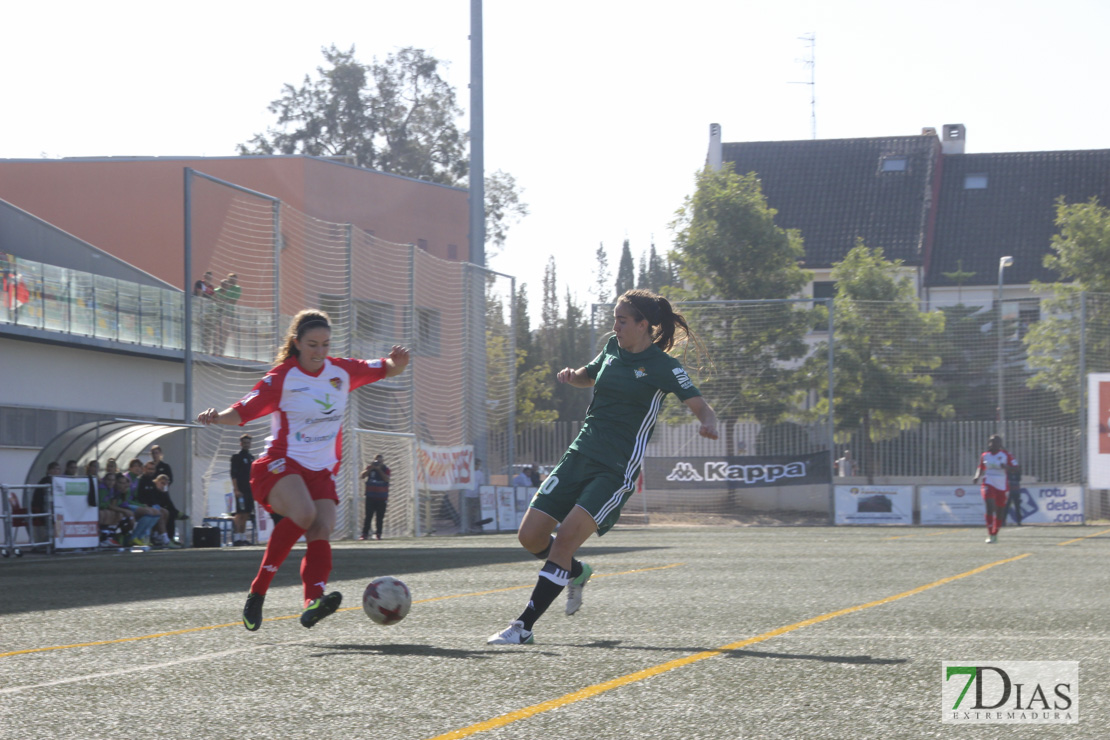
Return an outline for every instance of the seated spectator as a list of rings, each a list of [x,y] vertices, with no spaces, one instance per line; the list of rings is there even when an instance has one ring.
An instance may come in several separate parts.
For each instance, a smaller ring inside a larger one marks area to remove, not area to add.
[[[133,495],[137,493],[139,481],[143,474],[144,468],[142,461],[136,458],[131,460],[128,465],[128,471],[125,476],[129,483],[130,489]]]
[[[78,475],[77,469],[78,465],[76,460],[66,460],[64,471],[64,476],[70,477],[74,477]]]
[[[131,533],[131,544],[147,547],[150,543],[149,539],[152,529],[162,521],[167,512],[160,512],[152,508],[144,506],[135,499],[131,491],[130,483],[125,475],[117,475],[115,482],[115,503],[119,508],[130,512],[131,517],[135,524]]]
[[[113,536],[112,531],[118,528],[121,534],[124,530],[131,531],[130,520],[126,525],[122,526],[123,521],[133,519],[133,513],[117,504],[116,484],[117,474],[107,473],[98,482],[98,517],[100,528],[100,543],[102,547],[116,547],[123,544],[122,535]]]
[[[155,475],[155,462],[147,462],[144,468],[144,473],[139,480],[137,498],[140,503],[151,508],[166,512],[166,517],[159,523],[159,532],[153,539],[154,543],[158,545],[174,547],[178,546],[169,533],[173,531],[171,522],[177,519],[177,510],[168,494],[169,478],[165,474]]]
[[[109,458],[105,465],[105,473],[117,474],[119,473],[118,466],[117,462],[115,458]]]

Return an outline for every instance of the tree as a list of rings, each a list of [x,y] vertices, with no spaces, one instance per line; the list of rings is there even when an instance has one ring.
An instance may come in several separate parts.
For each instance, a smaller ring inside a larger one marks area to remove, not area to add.
[[[610,299],[608,288],[610,284],[611,276],[609,272],[608,260],[603,244],[599,244],[596,254],[597,265],[595,271],[595,298],[597,303],[608,303]]]
[[[663,288],[672,284],[672,279],[670,266],[664,258],[658,254],[653,240],[650,246],[647,267],[647,281],[650,289],[654,292],[660,293]]]
[[[491,400],[507,397],[511,373],[515,373],[515,419],[517,424],[551,421],[557,417],[553,410],[543,410],[545,405],[550,406],[552,391],[548,378],[549,370],[546,365],[531,367],[526,365],[529,354],[528,344],[521,342],[520,325],[522,302],[526,313],[527,296],[518,294],[513,300],[517,311],[516,350],[514,363],[509,363],[509,329],[505,316],[504,306],[492,290],[492,275],[487,284],[486,301],[486,330],[487,376],[486,383]],[[488,411],[491,422],[504,423],[507,412],[495,406],[489,406]],[[525,313],[525,335],[527,335],[527,317]]]
[[[628,239],[624,239],[621,256],[616,277],[615,290],[615,297],[618,297],[628,290],[635,288],[635,273],[633,260]]]
[[[442,62],[421,49],[407,47],[367,66],[357,61],[354,46],[345,52],[333,45],[322,50],[327,65],[318,67],[315,80],[306,75],[300,88],[285,83],[281,97],[270,104],[268,110],[277,116],[276,126],[236,147],[239,154],[303,154],[312,156],[348,158],[358,166],[452,186],[464,186],[468,175],[467,136],[456,124],[462,113],[454,88],[439,75]],[[485,179],[486,233],[495,250],[503,246],[509,226],[529,213],[513,176],[499,170]]]
[[[487,256],[496,256],[504,247],[510,226],[518,222],[529,214],[529,206],[520,198],[523,190],[518,187],[513,176],[501,170],[497,170],[486,178],[484,183],[485,193],[485,231],[487,243]]]
[[[1110,371],[1110,296],[1104,295],[1110,292],[1110,211],[1094,198],[1084,203],[1068,204],[1061,198],[1056,201],[1056,225],[1060,231],[1051,238],[1052,253],[1044,257],[1044,266],[1057,272],[1063,282],[1049,285],[1037,284],[1036,289],[1052,295],[1042,301],[1042,318],[1030,328],[1024,338],[1030,368],[1036,371],[1027,381],[1029,386],[1048,390],[1056,396],[1061,411],[1071,414],[1078,409],[1079,398],[1080,347],[1085,349],[1085,363],[1087,372]]]
[[[644,289],[651,290],[649,282],[647,257],[645,253],[641,253],[639,260],[635,287],[638,289]]]
[[[673,287],[666,292],[672,299],[717,300],[788,299],[798,294],[810,277],[798,264],[804,253],[800,234],[774,225],[775,211],[767,205],[756,175],[736,176],[730,165],[717,171],[706,168],[697,174],[695,193],[687,198],[672,227],[677,235],[671,257],[684,288]],[[806,377],[794,367],[807,351],[805,336],[814,320],[810,310],[788,302],[770,302],[760,305],[696,306],[685,312],[692,327],[703,341],[714,365],[728,371],[700,380],[701,391],[713,401],[726,436],[729,451],[735,451],[734,421],[753,418],[766,426],[798,412],[806,386]]]
[[[920,312],[912,279],[899,275],[902,260],[886,261],[881,247],[870,249],[861,240],[831,271],[837,290],[834,300],[834,422],[838,435],[850,436],[861,472],[870,476],[880,472],[874,444],[895,437],[904,429],[917,425],[926,412],[945,418],[953,414],[950,406],[942,402],[930,372],[940,366],[939,341],[945,330],[945,314]],[[827,413],[828,376],[826,371],[827,343],[817,346],[811,366],[821,391],[818,412]]]

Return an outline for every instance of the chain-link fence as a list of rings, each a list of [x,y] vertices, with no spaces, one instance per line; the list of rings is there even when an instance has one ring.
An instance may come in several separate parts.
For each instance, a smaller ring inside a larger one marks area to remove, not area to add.
[[[188,353],[188,417],[207,407],[221,408],[245,394],[268,371],[291,316],[303,308],[318,307],[327,311],[332,321],[331,355],[367,358],[386,356],[395,343],[412,349],[410,368],[401,375],[367,386],[351,396],[344,428],[361,430],[343,437],[343,462],[336,478],[341,497],[336,535],[349,538],[362,529],[365,507],[358,475],[367,461],[380,451],[394,470],[385,535],[459,531],[459,486],[431,480],[413,467],[421,457],[410,448],[468,448],[491,469],[509,464],[505,429],[511,422],[513,376],[488,360],[486,350],[512,352],[513,279],[473,265],[436,258],[413,245],[390,243],[356,227],[317,220],[275,199],[198,173],[191,173],[186,197],[190,234],[187,259],[197,260],[193,273],[211,286],[195,285],[190,297],[191,347]],[[229,462],[243,430],[223,427],[194,432],[194,475],[192,510],[207,516],[223,513],[230,488]],[[269,419],[249,423],[246,428],[259,441],[269,433]]]

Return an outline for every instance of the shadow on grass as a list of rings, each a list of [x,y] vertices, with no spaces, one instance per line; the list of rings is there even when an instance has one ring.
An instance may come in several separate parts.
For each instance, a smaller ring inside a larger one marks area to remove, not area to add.
[[[875,658],[866,655],[850,656],[804,654],[733,649],[720,651],[716,648],[696,647],[662,647],[638,645],[625,645],[621,640],[603,640],[589,643],[578,647],[627,650],[632,651],[649,651],[670,652],[686,655],[704,652],[719,652],[722,656],[734,658],[762,658],[796,660],[810,660],[830,663],[880,665],[895,665],[907,663],[907,659],[889,659]]]
[[[231,593],[245,594],[261,563],[263,547],[152,551],[145,553],[98,552],[81,555],[57,555],[34,560],[4,561],[0,567],[0,580],[8,597],[0,600],[0,615]],[[403,577],[421,573],[537,561],[519,547],[384,547],[378,545],[362,547],[341,546],[333,549],[333,582],[386,574]],[[272,588],[300,585],[299,567],[305,546],[301,544],[294,549],[273,581]],[[662,549],[654,547],[589,547],[588,555],[595,556]]]

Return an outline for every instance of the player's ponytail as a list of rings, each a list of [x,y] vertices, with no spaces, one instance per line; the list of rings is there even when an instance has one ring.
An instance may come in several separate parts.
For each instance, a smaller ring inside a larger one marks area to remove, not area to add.
[[[675,311],[667,298],[647,290],[636,289],[627,291],[617,299],[617,304],[624,303],[630,307],[636,320],[647,320],[650,326],[652,342],[665,352],[669,352],[679,343],[684,344],[683,361],[685,365],[686,352],[692,342],[699,354],[708,360],[708,355],[704,347],[694,333],[683,315]]]
[[[330,318],[326,312],[316,309],[304,309],[294,316],[287,331],[283,344],[276,356],[275,364],[280,365],[291,357],[299,357],[299,352],[294,341],[301,339],[306,331],[316,328],[326,328],[330,330]]]

